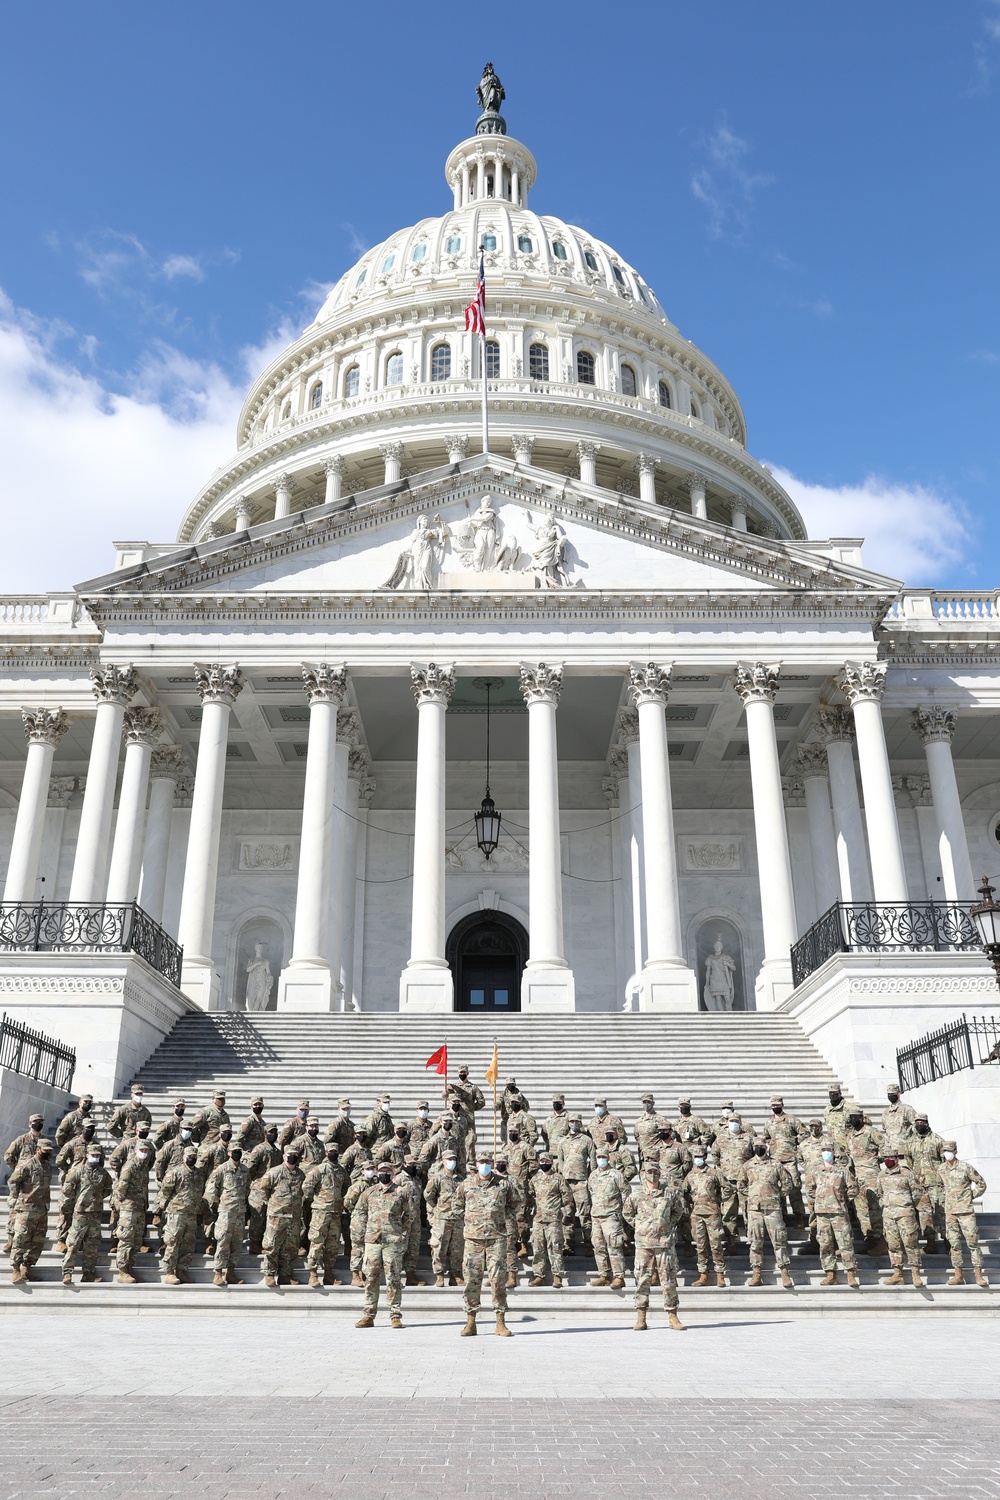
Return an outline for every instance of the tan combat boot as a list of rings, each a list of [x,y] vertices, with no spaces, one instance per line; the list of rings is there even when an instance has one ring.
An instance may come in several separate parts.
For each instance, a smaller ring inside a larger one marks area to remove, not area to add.
[[[361,1318],[356,1322],[355,1327],[360,1328],[369,1328],[374,1326],[375,1322],[375,1313],[366,1309]]]
[[[411,1272],[406,1275],[405,1285],[422,1287],[425,1283],[417,1277],[416,1272]]]
[[[67,1250],[67,1246],[64,1240],[58,1240],[55,1246],[55,1251],[60,1254],[64,1255]]]
[[[226,1280],[229,1285],[235,1285],[239,1286],[244,1284],[243,1280],[237,1276],[235,1269],[229,1268],[226,1272]]]
[[[363,1287],[364,1283],[363,1279],[359,1271],[352,1271],[351,1281],[351,1285],[355,1287]]]
[[[467,1337],[473,1337],[477,1336],[477,1329],[476,1322],[477,1314],[474,1312],[467,1312],[467,1320],[465,1326],[461,1331],[460,1336]]]
[[[317,1288],[321,1285],[319,1276],[315,1269],[311,1269],[309,1275],[308,1284],[310,1288]]]
[[[622,1289],[625,1285],[624,1277],[616,1277],[611,1281],[610,1285],[612,1289]]]
[[[163,1277],[164,1284],[174,1286],[181,1284],[179,1277],[171,1273]]]
[[[213,1285],[217,1287],[225,1287],[226,1283],[225,1275],[220,1271],[216,1270],[213,1275]]]
[[[831,1286],[836,1284],[837,1278],[836,1271],[835,1269],[827,1272],[821,1280],[820,1285],[823,1286]]]
[[[962,1267],[957,1267],[953,1269],[953,1274],[946,1284],[952,1286],[964,1285],[964,1279]]]
[[[463,1279],[455,1274],[451,1274],[448,1279],[448,1285],[451,1287],[456,1287],[464,1284]]]
[[[555,1289],[561,1289],[563,1284],[563,1280],[561,1276],[556,1276],[554,1275],[552,1279],[552,1287]]]
[[[11,1284],[18,1284],[22,1278],[21,1267],[13,1267],[11,1271]]]
[[[101,1279],[100,1275],[94,1271],[84,1271],[81,1276],[81,1283],[98,1283]]]
[[[544,1285],[544,1277],[540,1276],[535,1276],[529,1281],[528,1285],[531,1287],[539,1287]]]
[[[508,1289],[516,1288],[517,1284],[517,1277],[515,1272],[511,1270],[508,1273],[506,1285]]]
[[[722,1272],[716,1272],[716,1288],[725,1288],[727,1284],[725,1274]]]
[[[62,1285],[67,1286],[72,1285],[72,1274],[69,1272],[64,1272],[62,1278]]]
[[[638,1308],[636,1315],[636,1321],[634,1325],[634,1331],[647,1331],[647,1310],[644,1308]]]
[[[781,1273],[781,1280],[782,1286],[786,1289],[790,1289],[794,1288],[794,1282],[788,1268],[782,1268]]]
[[[982,1267],[975,1267],[974,1270],[976,1284],[981,1287],[987,1288],[989,1284]]]
[[[857,1289],[859,1286],[859,1282],[856,1270],[854,1269],[847,1269],[847,1282],[849,1287]]]
[[[685,1331],[685,1326],[680,1320],[676,1311],[672,1310],[668,1312],[668,1325],[670,1329],[680,1331]]]
[[[435,1277],[435,1287],[443,1288],[445,1284],[445,1280],[443,1274],[437,1274]]]
[[[910,1271],[911,1277],[911,1282],[914,1287],[918,1288],[923,1286],[923,1282],[921,1278],[919,1269],[913,1266]]]
[[[127,1271],[119,1271],[116,1278],[117,1282],[121,1284],[136,1284],[136,1277]]]
[[[510,1330],[506,1326],[504,1309],[497,1309],[495,1314],[496,1322],[495,1332],[497,1336],[508,1337],[513,1336]]]
[[[757,1287],[762,1285],[762,1274],[760,1268],[754,1268],[747,1284],[748,1286]]]
[[[707,1270],[701,1272],[697,1278],[691,1284],[692,1288],[705,1287],[709,1285],[709,1276]]]
[[[394,1330],[403,1328],[402,1319],[400,1315],[392,1315],[390,1319],[391,1327]]]
[[[904,1281],[903,1272],[901,1267],[898,1266],[893,1269],[892,1274],[883,1285],[890,1286],[903,1285]]]
[[[595,1278],[590,1284],[592,1286],[609,1286],[611,1283],[608,1277],[602,1275]]]
[[[277,1278],[272,1274],[268,1273],[265,1277],[265,1285],[273,1289],[277,1284]]]

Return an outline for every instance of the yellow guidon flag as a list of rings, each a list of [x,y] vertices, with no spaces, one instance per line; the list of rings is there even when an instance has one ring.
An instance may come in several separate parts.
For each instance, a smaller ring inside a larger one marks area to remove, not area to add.
[[[486,1081],[496,1090],[499,1071],[498,1048],[495,1042],[491,1062],[484,1076]]]

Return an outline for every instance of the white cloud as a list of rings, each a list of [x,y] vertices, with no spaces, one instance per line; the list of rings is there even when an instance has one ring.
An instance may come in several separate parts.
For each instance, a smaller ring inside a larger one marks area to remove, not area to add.
[[[702,145],[708,163],[695,172],[691,182],[691,192],[708,210],[708,231],[711,238],[738,237],[748,228],[757,192],[774,180],[769,174],[750,172],[746,163],[752,149],[750,143],[732,132],[724,116],[710,135],[704,138]]]
[[[167,279],[171,281],[179,277],[189,278],[198,281],[205,280],[205,269],[196,257],[184,254],[170,255],[163,262],[160,273]]]
[[[75,351],[88,343],[63,325],[46,324],[14,306],[0,291],[0,504],[5,522],[0,556],[0,592],[40,592],[63,589],[112,568],[112,539],[172,540],[190,500],[235,447],[236,422],[246,388],[215,364],[198,362],[167,345],[151,346],[138,370],[113,383],[79,367],[64,350],[70,340]],[[248,383],[298,331],[283,326],[260,347],[241,352]]]
[[[981,348],[970,352],[968,358],[973,362],[990,365],[997,365],[1000,361],[1000,356],[996,351],[986,348]]]
[[[775,478],[787,491],[803,516],[810,537],[820,539],[835,536],[865,537],[864,566],[911,584],[933,584],[966,559],[970,539],[964,507],[955,499],[923,485],[904,484],[870,474],[860,484],[831,486],[809,483],[778,466],[771,466]]]

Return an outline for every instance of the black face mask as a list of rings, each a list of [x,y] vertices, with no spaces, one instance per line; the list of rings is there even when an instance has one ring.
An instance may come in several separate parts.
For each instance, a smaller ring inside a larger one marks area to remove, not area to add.
[[[498,1162],[496,1165],[496,1171],[498,1175],[503,1176],[507,1174],[507,1164]]]
[[[766,1157],[766,1149],[763,1147],[754,1147],[754,1153],[757,1157],[762,1158]]]
[[[689,1116],[691,1113],[691,1105],[679,1105],[680,1114],[684,1116]]]
[[[95,1127],[91,1123],[84,1127],[83,1137],[85,1141],[90,1141],[93,1137],[95,1133]]]
[[[521,1106],[519,1102],[515,1100],[516,1101],[512,1101],[511,1108],[512,1112],[515,1113],[520,1111]]]
[[[917,1122],[915,1125],[915,1130],[917,1134],[925,1135],[929,1133],[929,1124],[926,1122]]]
[[[272,1145],[276,1144],[277,1135],[277,1131],[273,1130],[269,1130],[266,1135],[266,1139],[268,1144]]]
[[[381,1172],[377,1174],[379,1183],[386,1184],[391,1183],[391,1174]]]
[[[175,1108],[174,1112],[175,1116],[178,1120],[182,1119],[184,1115],[184,1108]]]
[[[831,1105],[834,1106],[839,1105],[842,1101],[842,1094],[839,1092],[831,1092],[829,1096]]]
[[[900,1097],[898,1093],[888,1093],[888,1099],[891,1106],[899,1102],[899,1097]]]
[[[339,1158],[339,1152],[327,1152],[327,1161],[332,1165],[337,1165]]]
[[[195,1167],[197,1158],[193,1156],[183,1158],[187,1167]]]
[[[81,1113],[89,1114],[92,1108],[92,1102],[83,1102],[80,1106]]]
[[[404,1164],[404,1170],[411,1178],[416,1176],[417,1172],[416,1164]]]
[[[554,1113],[561,1113],[564,1108],[564,1104],[560,1102],[553,1102],[553,1109]]]
[[[863,1116],[853,1115],[849,1118],[849,1122],[852,1128],[856,1130],[861,1128],[863,1124]]]
[[[609,1145],[613,1144],[616,1138],[614,1132],[606,1133],[606,1140]]]
[[[398,1129],[395,1133],[397,1139],[401,1141],[406,1140],[406,1133],[405,1129]]]
[[[461,1107],[457,1105],[452,1105],[452,1113],[457,1116],[461,1113]]]
[[[772,1113],[778,1118],[783,1112],[783,1106],[772,1106]]]
[[[515,1143],[519,1142],[520,1138],[520,1133],[516,1131],[510,1131],[509,1138],[511,1142]]]
[[[452,1123],[449,1119],[442,1122],[442,1127],[445,1132],[450,1132],[452,1128]]]
[[[660,1131],[659,1134],[660,1141],[669,1142],[672,1138],[672,1132]]]
[[[252,1110],[254,1113],[259,1115],[262,1114],[263,1105],[256,1104],[252,1106]]]
[[[242,1150],[239,1148],[235,1148],[230,1153],[230,1159],[238,1166],[242,1159]]]
[[[552,1168],[552,1163],[540,1163],[539,1165],[541,1172],[551,1172]]]
[[[461,1070],[459,1074],[459,1079],[464,1082],[468,1080],[468,1070]]]

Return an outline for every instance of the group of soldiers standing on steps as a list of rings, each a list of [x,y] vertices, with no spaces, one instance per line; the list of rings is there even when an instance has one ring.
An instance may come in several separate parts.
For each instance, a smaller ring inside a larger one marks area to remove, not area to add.
[[[977,1284],[986,1286],[974,1209],[987,1184],[891,1087],[878,1127],[834,1086],[823,1117],[803,1122],[786,1112],[780,1095],[771,1096],[769,1121],[757,1132],[726,1101],[711,1124],[681,1098],[676,1119],[659,1114],[652,1094],[642,1095],[633,1156],[624,1123],[599,1096],[587,1125],[556,1092],[549,1116],[538,1123],[515,1079],[509,1079],[497,1105],[501,1150],[483,1149],[475,1125],[486,1098],[463,1067],[444,1089],[444,1112],[434,1117],[425,1099],[410,1122],[394,1122],[386,1093],[363,1122],[355,1125],[346,1097],[323,1135],[306,1099],[282,1127],[265,1123],[260,1096],[238,1128],[229,1119],[224,1091],[189,1119],[184,1099],[155,1131],[139,1084],[111,1118],[107,1131],[118,1142],[105,1161],[89,1094],[59,1122],[54,1143],[45,1137],[40,1114],[4,1153],[9,1168],[8,1240],[13,1282],[27,1281],[45,1243],[54,1168],[61,1172],[56,1249],[63,1255],[63,1283],[70,1284],[78,1260],[84,1282],[97,1281],[102,1219],[109,1198],[119,1283],[136,1283],[135,1256],[159,1234],[163,1281],[172,1286],[185,1282],[200,1230],[219,1287],[239,1283],[237,1269],[247,1239],[251,1255],[263,1254],[266,1285],[287,1285],[304,1254],[311,1287],[340,1284],[334,1270],[343,1245],[349,1256],[351,1284],[365,1289],[361,1327],[373,1326],[384,1276],[392,1327],[401,1327],[403,1284],[416,1285],[422,1232],[427,1231],[436,1286],[464,1285],[467,1337],[475,1334],[483,1280],[490,1281],[499,1333],[506,1336],[507,1289],[516,1286],[521,1262],[531,1257],[531,1286],[563,1286],[566,1257],[592,1249],[598,1273],[590,1285],[625,1287],[625,1253],[634,1248],[636,1329],[645,1329],[651,1288],[659,1283],[671,1327],[678,1328],[677,1256],[690,1252],[698,1263],[694,1286],[726,1286],[726,1257],[737,1251],[740,1220],[750,1248],[750,1286],[761,1286],[765,1241],[769,1238],[783,1286],[792,1287],[786,1221],[809,1229],[809,1247],[820,1255],[825,1286],[836,1283],[838,1255],[852,1287],[858,1286],[855,1228],[869,1254],[890,1256],[889,1286],[902,1283],[904,1257],[915,1286],[921,1285],[921,1234],[930,1253],[941,1243],[952,1255],[951,1285],[963,1283],[962,1239],[968,1247]]]

